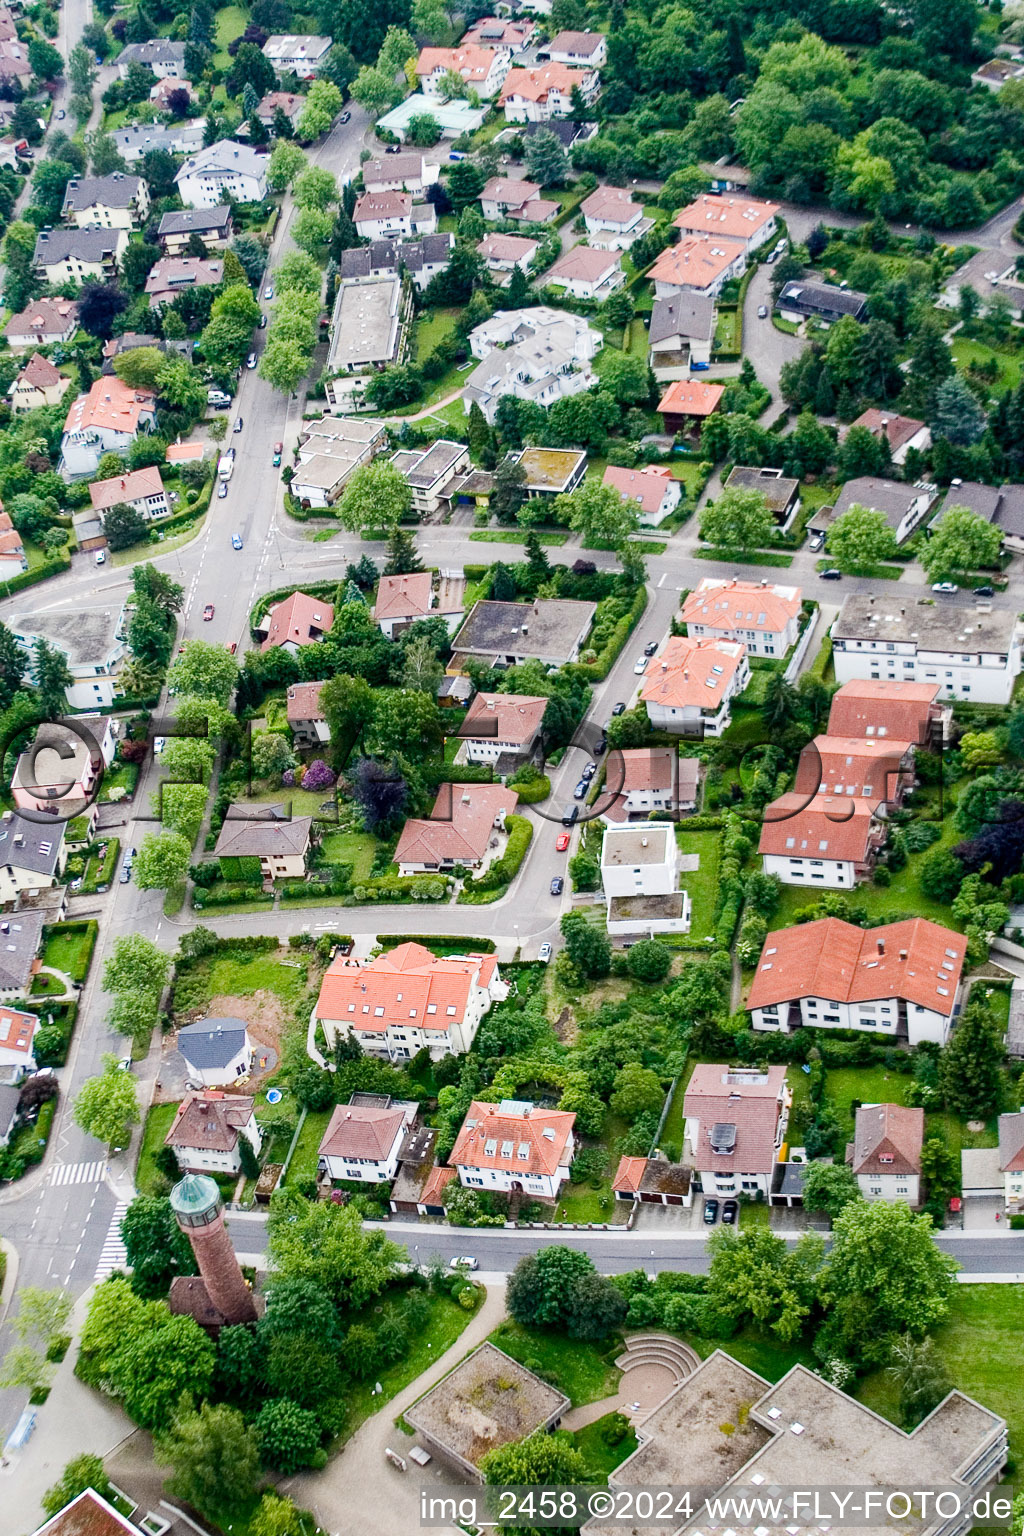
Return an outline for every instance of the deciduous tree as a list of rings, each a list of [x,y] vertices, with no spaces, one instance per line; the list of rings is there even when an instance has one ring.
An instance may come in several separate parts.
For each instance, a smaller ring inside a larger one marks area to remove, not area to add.
[[[894,555],[897,547],[895,533],[889,525],[884,513],[858,505],[853,505],[840,515],[830,529],[826,538],[826,547],[841,569],[849,572],[876,564]]]
[[[134,869],[135,879],[141,890],[156,889],[167,890],[185,878],[191,859],[191,842],[178,832],[165,832],[159,835],[148,834],[142,839]]]
[[[85,1081],[74,1102],[73,1113],[76,1124],[89,1135],[111,1146],[125,1146],[131,1126],[139,1120],[139,1112],[134,1079],[130,1073],[120,1071],[116,1057],[107,1054],[103,1059],[103,1070],[101,1074]]]

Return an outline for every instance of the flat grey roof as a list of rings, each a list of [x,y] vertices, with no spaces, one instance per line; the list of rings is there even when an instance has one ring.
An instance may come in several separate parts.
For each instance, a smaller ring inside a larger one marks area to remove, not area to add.
[[[752,489],[764,496],[771,510],[775,512],[783,512],[799,489],[799,480],[781,475],[776,471],[759,467],[737,466],[730,474],[726,483],[727,488]]]
[[[597,604],[568,599],[541,599],[525,604],[484,600],[476,603],[452,643],[453,651],[491,655],[510,654],[568,659],[582,636],[590,629]]]
[[[674,827],[647,826],[634,828],[609,828],[604,834],[601,859],[602,865],[620,867],[659,863],[663,862],[667,851],[668,838],[674,835]]]
[[[10,618],[10,626],[19,640],[30,645],[33,640],[41,637],[63,650],[71,667],[95,665],[105,662],[117,642],[121,610],[113,606],[105,609],[69,609],[19,614]]]
[[[410,1423],[454,1459],[474,1470],[488,1452],[513,1441],[519,1441],[559,1417],[569,1406],[569,1399],[489,1342],[484,1342],[405,1413]]]
[[[936,605],[925,601],[901,602],[899,596],[886,593],[876,597],[866,593],[851,593],[846,599],[832,630],[833,640],[866,639],[914,643],[918,649],[971,653],[1007,653],[1019,622],[1016,609],[996,608],[983,614],[969,608]]]
[[[361,363],[389,362],[396,356],[399,334],[398,315],[401,286],[398,276],[385,276],[354,282],[344,281],[340,284],[332,320],[330,345],[327,363],[328,370],[346,369]]]

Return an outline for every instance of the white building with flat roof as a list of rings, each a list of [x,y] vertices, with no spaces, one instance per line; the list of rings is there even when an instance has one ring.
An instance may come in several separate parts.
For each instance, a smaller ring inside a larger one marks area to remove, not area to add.
[[[340,282],[331,323],[331,336],[325,373],[325,388],[328,401],[334,408],[353,409],[363,404],[360,377],[399,361],[404,347],[411,302],[398,275]]]
[[[971,703],[1007,705],[1011,700],[1015,679],[1021,670],[1021,630],[1016,608],[993,608],[988,611],[941,605],[927,606],[901,600],[899,595],[850,593],[832,627],[833,657],[837,681],[880,680],[938,684],[942,699],[959,699]]]

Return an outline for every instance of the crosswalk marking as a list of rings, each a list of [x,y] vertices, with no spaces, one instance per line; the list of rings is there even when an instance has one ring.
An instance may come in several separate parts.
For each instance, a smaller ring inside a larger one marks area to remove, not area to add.
[[[97,1183],[103,1179],[105,1170],[105,1160],[99,1160],[66,1164],[56,1164],[51,1172],[50,1181],[51,1187],[88,1183]]]
[[[96,1270],[95,1279],[100,1282],[116,1270],[127,1267],[127,1258],[125,1246],[120,1231],[120,1223],[127,1209],[127,1202],[119,1202],[115,1208]]]

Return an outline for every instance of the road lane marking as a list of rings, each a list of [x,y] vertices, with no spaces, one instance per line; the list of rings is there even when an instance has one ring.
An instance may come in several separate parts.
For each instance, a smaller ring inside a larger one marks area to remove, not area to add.
[[[52,1170],[49,1182],[51,1187],[58,1187],[83,1183],[97,1183],[103,1180],[105,1169],[105,1161],[101,1160],[68,1164],[56,1164]]]
[[[119,1202],[115,1208],[94,1276],[97,1281],[105,1279],[116,1270],[127,1267],[127,1254],[119,1226],[127,1209],[127,1202]]]

